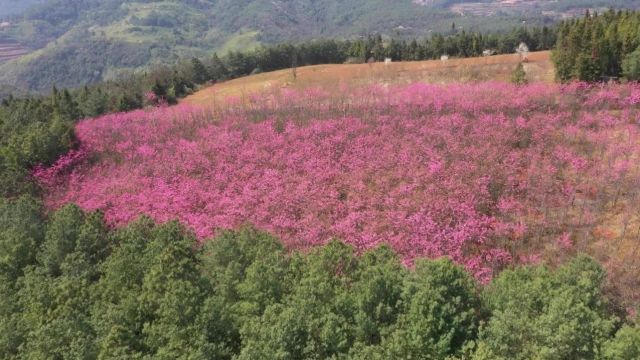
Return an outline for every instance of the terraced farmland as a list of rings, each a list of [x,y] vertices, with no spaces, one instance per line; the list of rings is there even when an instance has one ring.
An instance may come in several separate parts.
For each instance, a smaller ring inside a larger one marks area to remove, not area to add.
[[[4,41],[0,40],[0,63],[12,60],[20,57],[27,54],[29,50],[19,43],[10,41]]]

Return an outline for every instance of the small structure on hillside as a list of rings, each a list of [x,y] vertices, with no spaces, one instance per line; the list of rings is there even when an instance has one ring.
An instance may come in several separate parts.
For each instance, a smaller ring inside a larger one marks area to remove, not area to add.
[[[5,29],[10,27],[11,25],[11,23],[7,21],[4,21],[0,22],[0,29]]]
[[[497,54],[497,51],[494,49],[484,49],[482,53],[483,56],[492,56]]]
[[[384,64],[387,65],[391,64],[392,62],[392,58],[387,57],[387,58],[384,59]]]
[[[443,54],[442,56],[441,54],[440,60],[444,62],[448,60],[449,60],[449,55],[445,54]]]
[[[529,47],[523,42],[521,42],[517,48],[515,50],[517,54],[519,54],[521,61],[526,62],[528,61],[529,49]]]

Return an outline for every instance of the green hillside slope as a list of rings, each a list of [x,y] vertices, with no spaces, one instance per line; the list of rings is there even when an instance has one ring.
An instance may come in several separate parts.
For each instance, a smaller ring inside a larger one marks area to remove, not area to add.
[[[0,83],[30,90],[43,90],[55,85],[70,87],[117,77],[125,72],[163,63],[173,63],[180,58],[251,48],[262,44],[322,37],[354,37],[377,33],[392,37],[423,37],[437,32],[468,31],[498,31],[512,28],[526,20],[528,24],[550,23],[568,11],[576,11],[582,7],[613,5],[622,7],[631,6],[638,1],[622,0],[572,0],[559,3],[542,1],[515,1],[516,6],[505,8],[491,1],[476,2],[443,0],[158,0],[135,1],[106,0],[44,0],[43,4],[36,5],[12,18],[12,26],[0,32],[0,41],[16,41],[31,50],[30,54],[0,65]],[[0,7],[15,12],[36,0],[18,3],[12,0],[0,0]]]

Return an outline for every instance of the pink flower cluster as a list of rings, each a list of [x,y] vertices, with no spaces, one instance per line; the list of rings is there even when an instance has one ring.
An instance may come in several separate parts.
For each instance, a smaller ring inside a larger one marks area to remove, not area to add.
[[[51,188],[59,184],[59,181],[66,180],[63,175],[66,175],[73,170],[74,166],[83,162],[88,157],[88,153],[85,149],[81,148],[76,150],[71,150],[65,155],[58,159],[54,164],[49,167],[39,165],[34,168],[31,175],[36,178],[40,184],[48,188]]]
[[[621,163],[626,150],[609,146],[618,143],[612,130],[622,128],[631,137],[638,133],[630,111],[614,116],[598,112],[606,100],[627,101],[632,91],[624,86],[594,90],[581,84],[571,87],[537,84],[520,87],[502,83],[481,84],[440,86],[421,84],[344,89],[339,96],[320,90],[286,91],[230,101],[217,108],[198,108],[187,105],[109,115],[79,123],[76,130],[83,151],[70,153],[51,169],[39,169],[36,174],[48,190],[47,201],[53,208],[72,201],[87,209],[103,209],[109,222],[121,226],[145,213],[160,222],[177,218],[192,228],[200,238],[207,238],[220,229],[235,228],[246,222],[279,235],[290,248],[308,248],[338,237],[362,250],[387,242],[410,264],[415,257],[449,256],[486,281],[494,271],[519,258],[534,263],[549,249],[544,240],[562,252],[573,247],[570,227],[588,223],[593,209],[590,189],[624,183],[630,170]],[[586,204],[578,211],[575,204]]]

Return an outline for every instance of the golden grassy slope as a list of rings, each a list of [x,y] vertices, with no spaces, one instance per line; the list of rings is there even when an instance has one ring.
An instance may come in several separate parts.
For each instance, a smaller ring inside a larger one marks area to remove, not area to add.
[[[433,83],[441,83],[496,80],[497,81],[508,81],[515,67],[520,60],[518,55],[510,54],[486,57],[459,59],[406,62],[363,64],[338,64],[309,66],[298,68],[295,81],[291,69],[281,70],[244,77],[210,86],[199,91],[182,101],[195,104],[210,104],[231,96],[242,96],[285,87],[296,88],[318,87],[330,89],[344,83],[355,85],[371,83],[406,83],[419,81]],[[532,81],[552,82],[554,78],[554,70],[549,51],[531,53],[525,67],[528,79]]]

